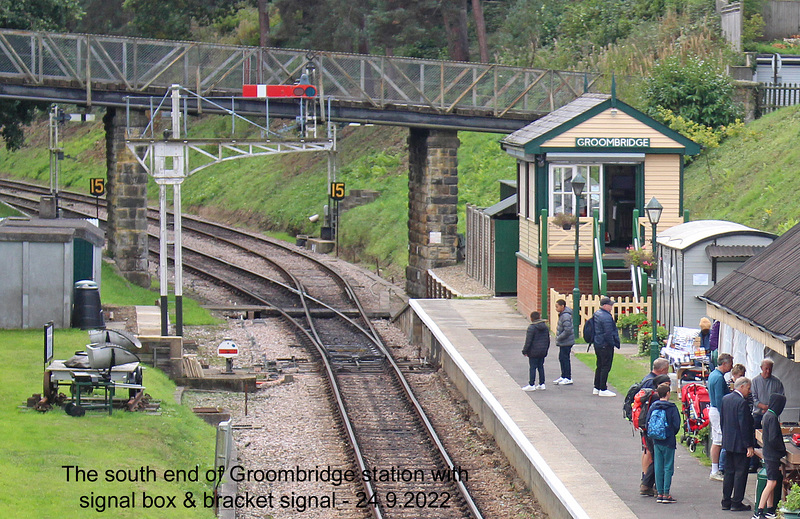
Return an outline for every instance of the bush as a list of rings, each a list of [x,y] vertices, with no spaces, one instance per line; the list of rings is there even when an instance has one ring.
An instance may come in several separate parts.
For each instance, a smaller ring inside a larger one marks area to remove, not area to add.
[[[660,107],[671,111],[675,114],[700,125],[715,128],[735,122],[742,112],[733,100],[734,94],[733,85],[729,77],[723,74],[716,64],[693,57],[682,58],[678,56],[670,56],[657,62],[647,83],[645,90],[645,112],[656,118]]]
[[[651,340],[652,328],[651,324],[645,320],[639,326],[637,333],[637,341],[639,352],[643,354],[649,352]],[[659,349],[663,347],[668,336],[667,328],[661,326],[659,321],[657,329],[657,339],[659,343]]]

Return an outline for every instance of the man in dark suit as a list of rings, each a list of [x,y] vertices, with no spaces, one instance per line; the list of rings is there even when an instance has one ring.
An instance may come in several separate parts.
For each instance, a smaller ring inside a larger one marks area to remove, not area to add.
[[[720,413],[723,442],[723,447],[726,451],[726,467],[724,472],[722,510],[741,511],[751,510],[750,506],[742,503],[746,487],[749,464],[749,459],[754,455],[754,422],[746,399],[751,390],[751,381],[744,376],[736,380],[733,392],[723,397]]]

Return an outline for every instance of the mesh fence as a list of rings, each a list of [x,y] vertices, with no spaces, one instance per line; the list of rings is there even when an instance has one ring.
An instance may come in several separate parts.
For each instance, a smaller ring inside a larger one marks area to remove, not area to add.
[[[133,93],[165,88],[177,83],[206,95],[241,95],[242,84],[292,84],[309,67],[312,71],[312,81],[327,98],[377,107],[406,107],[411,110],[502,116],[509,114],[546,113],[568,103],[584,91],[584,85],[593,83],[595,76],[576,73],[509,67],[496,65],[278,49],[273,49],[90,35],[79,35],[0,30],[0,77],[11,78],[34,84],[85,84],[88,76],[93,88],[125,89]]]

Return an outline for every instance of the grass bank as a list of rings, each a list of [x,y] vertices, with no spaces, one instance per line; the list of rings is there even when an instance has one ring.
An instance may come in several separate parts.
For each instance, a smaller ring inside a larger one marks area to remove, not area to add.
[[[31,394],[42,392],[43,335],[41,330],[0,331],[0,366],[0,388],[0,435],[3,439],[0,460],[0,509],[3,517],[70,518],[85,518],[99,513],[122,518],[215,517],[211,511],[202,509],[202,494],[211,490],[211,485],[203,482],[164,482],[164,471],[168,469],[191,469],[199,465],[203,471],[213,466],[215,430],[194,415],[189,409],[173,402],[174,384],[157,369],[146,369],[143,380],[148,393],[161,401],[161,416],[115,411],[111,417],[101,411],[88,411],[84,417],[72,418],[59,409],[44,413],[19,408]],[[83,349],[87,340],[87,332],[75,330],[55,330],[55,357],[62,359],[70,357],[74,351]],[[106,471],[138,472],[142,466],[155,470],[155,478],[147,482],[106,482]],[[109,496],[130,496],[133,492],[136,498],[136,509],[105,509],[106,503],[97,498]],[[150,496],[175,496],[176,509],[143,508],[142,492]],[[68,480],[65,466],[77,466],[98,471],[97,482]],[[187,511],[182,504],[187,492],[200,499],[200,508]]]

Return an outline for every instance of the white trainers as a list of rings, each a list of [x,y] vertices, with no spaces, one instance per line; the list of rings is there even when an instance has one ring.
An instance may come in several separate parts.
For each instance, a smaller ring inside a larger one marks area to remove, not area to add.
[[[557,385],[561,383],[561,382],[565,380],[564,378],[560,377],[559,378],[553,381],[553,384]]]
[[[593,390],[593,395],[599,395],[600,391],[599,389],[595,388]]]
[[[572,385],[573,383],[574,382],[570,379],[561,379],[559,383],[559,385]]]
[[[527,385],[523,387],[522,386],[522,390],[528,392],[535,391],[538,387],[539,386],[531,385]]]
[[[715,471],[717,472],[712,472],[709,477],[710,480],[717,481],[724,481],[724,475],[719,471]]]
[[[535,387],[539,390],[545,390],[546,388],[544,383],[537,386]]]
[[[613,397],[617,396],[616,393],[613,392],[609,390],[602,390],[598,392],[598,395],[602,397]]]

